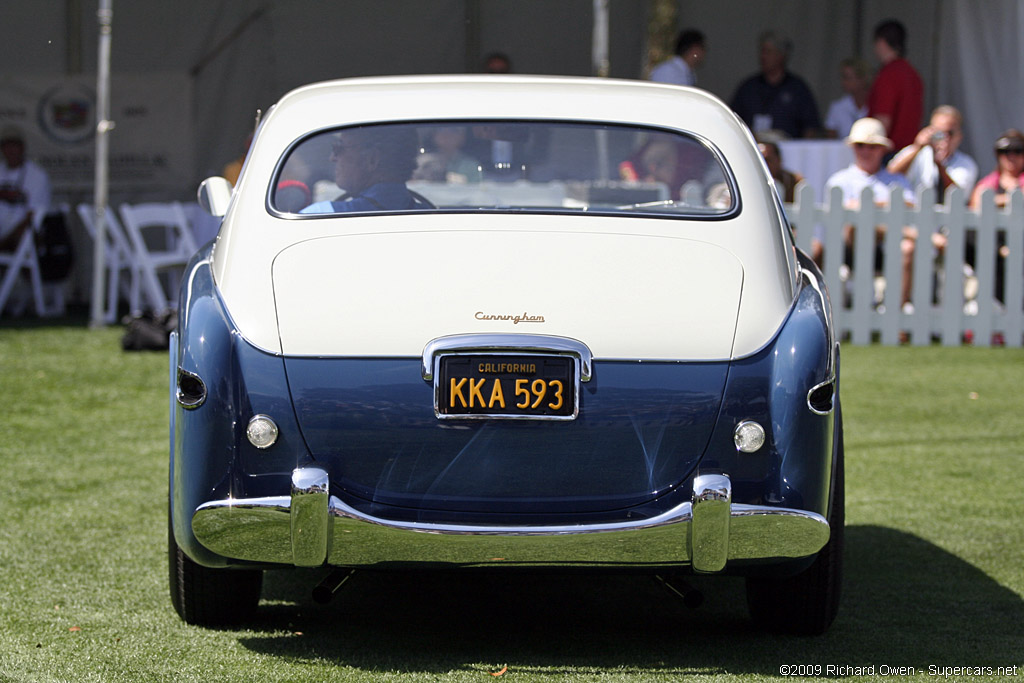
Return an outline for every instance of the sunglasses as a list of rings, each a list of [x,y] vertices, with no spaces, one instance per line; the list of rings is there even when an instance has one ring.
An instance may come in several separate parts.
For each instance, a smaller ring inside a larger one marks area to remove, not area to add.
[[[1024,154],[1024,147],[1018,148],[1010,148],[997,150],[997,154],[1004,155],[1019,155]]]

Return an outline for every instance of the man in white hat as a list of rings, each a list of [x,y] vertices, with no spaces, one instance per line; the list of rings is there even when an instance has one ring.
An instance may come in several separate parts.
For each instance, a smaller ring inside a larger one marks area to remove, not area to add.
[[[913,193],[909,182],[904,175],[890,172],[882,165],[884,157],[893,147],[892,141],[886,136],[884,127],[881,122],[873,118],[863,118],[856,121],[851,128],[850,134],[846,139],[846,144],[852,148],[854,155],[854,162],[848,167],[833,174],[826,182],[826,192],[833,187],[839,187],[843,190],[844,204],[855,207],[859,204],[861,193],[866,187],[871,189],[876,202],[882,205],[888,205],[891,185],[896,185],[904,190],[905,201],[913,203]]]
[[[904,175],[888,171],[883,165],[883,159],[893,147],[892,141],[887,137],[883,124],[875,118],[861,118],[854,123],[845,143],[853,149],[854,162],[848,167],[833,174],[826,182],[826,194],[834,187],[839,187],[843,193],[844,206],[857,210],[860,206],[861,195],[865,188],[869,188],[877,206],[888,206],[892,185],[902,190],[903,199],[909,205],[913,205],[914,197],[910,184]],[[902,303],[906,306],[910,299],[912,259],[917,230],[911,227],[904,227],[901,245],[903,270]],[[852,252],[853,242],[853,225],[846,225],[844,229],[844,240],[848,253]],[[885,231],[884,226],[876,226],[876,236],[880,240]]]

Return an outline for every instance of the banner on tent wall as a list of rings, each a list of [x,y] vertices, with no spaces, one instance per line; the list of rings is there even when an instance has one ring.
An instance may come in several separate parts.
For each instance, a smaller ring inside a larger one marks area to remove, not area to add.
[[[188,130],[191,117],[190,81],[184,72],[140,75],[114,74],[111,79],[111,119],[115,126],[109,134],[109,190],[116,193],[174,197],[188,191],[194,182],[192,171],[192,140]],[[92,191],[95,168],[95,139],[97,119],[96,76],[8,75],[0,77],[0,128],[14,125],[22,130],[26,139],[27,155],[49,173],[55,196],[75,196]]]

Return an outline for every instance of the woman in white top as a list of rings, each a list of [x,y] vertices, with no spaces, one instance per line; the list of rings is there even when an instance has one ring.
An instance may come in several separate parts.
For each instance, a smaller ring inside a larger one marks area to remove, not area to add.
[[[870,83],[868,65],[861,58],[851,57],[840,61],[840,75],[841,85],[845,95],[830,104],[824,125],[831,137],[846,138],[854,122],[867,116],[867,99],[870,88]]]

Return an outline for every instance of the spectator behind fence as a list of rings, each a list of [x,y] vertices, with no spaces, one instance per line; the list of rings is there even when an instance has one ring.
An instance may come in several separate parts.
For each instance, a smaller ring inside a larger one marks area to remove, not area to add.
[[[935,188],[937,201],[943,203],[950,188],[958,187],[969,193],[974,186],[978,175],[978,167],[974,160],[958,148],[962,140],[962,115],[956,108],[949,105],[942,105],[933,110],[929,124],[918,132],[912,144],[900,150],[887,166],[890,172],[904,174],[914,188],[929,187]],[[944,254],[948,232],[944,226],[931,235],[931,240],[940,255]],[[973,239],[968,238],[964,277],[973,277],[974,247]]]
[[[919,74],[905,57],[906,43],[906,30],[900,22],[888,19],[876,26],[874,33],[874,53],[882,65],[870,89],[868,100],[868,116],[881,121],[887,134],[892,140],[896,149],[900,149],[912,143],[920,126],[923,113],[923,83]]]
[[[997,160],[997,169],[979,180],[972,193],[969,204],[973,210],[980,207],[982,193],[986,190],[993,190],[996,205],[1001,208],[1006,206],[1010,194],[1016,190],[1024,190],[1024,133],[1016,129],[1008,129],[995,141],[995,152]],[[1006,243],[1006,235],[1002,230],[997,235],[997,254],[995,280],[995,296],[1000,302],[1004,302],[1005,282],[1005,263],[1009,253],[1009,248]],[[968,244],[968,259],[970,263],[975,263],[974,245]]]
[[[870,85],[869,68],[865,61],[857,57],[850,57],[840,61],[840,82],[844,95],[830,103],[824,126],[829,137],[847,138],[854,121],[867,116],[867,102]]]
[[[814,97],[804,80],[788,71],[788,61],[792,51],[792,45],[788,38],[775,31],[766,31],[759,38],[759,55],[760,73],[751,76],[740,85],[732,98],[731,107],[755,133],[771,130],[776,130],[791,138],[811,137],[820,134],[821,123]]]
[[[980,198],[983,191],[987,189],[994,191],[996,206],[1005,207],[1011,192],[1016,189],[1024,189],[1024,133],[1016,129],[1008,129],[995,142],[996,169],[978,181],[971,195],[969,203],[970,207],[975,209],[980,206]]]
[[[679,33],[676,42],[674,56],[660,63],[653,68],[650,74],[650,81],[686,86],[696,86],[696,77],[695,70],[703,63],[706,53],[706,42],[704,34],[695,29],[686,29]]]
[[[929,125],[920,130],[911,144],[900,150],[887,166],[890,172],[904,174],[913,187],[932,187],[936,189],[937,201],[944,202],[946,191],[953,187],[960,187],[966,195],[972,191],[978,176],[978,166],[970,156],[958,149],[963,138],[962,127],[962,115],[956,108],[949,105],[943,105],[936,108],[932,113]]]
[[[39,225],[49,209],[51,198],[51,187],[49,177],[39,165],[27,158],[24,135],[18,127],[7,126],[0,133],[0,147],[4,162],[0,169],[0,251],[15,251],[24,232]]]
[[[903,189],[903,199],[909,206],[913,201],[913,194],[909,183],[904,176],[889,172],[882,164],[883,158],[893,147],[892,141],[886,136],[884,127],[880,121],[872,118],[864,118],[855,122],[846,141],[854,153],[854,162],[848,167],[833,174],[826,182],[826,194],[835,186],[842,190],[845,208],[856,210],[860,208],[861,193],[866,188],[870,188],[877,206],[888,206],[891,185]],[[914,228],[904,226],[901,244],[903,279],[900,301],[909,313],[913,250],[917,234]],[[846,266],[852,259],[854,229],[852,225],[845,225],[843,238],[847,253],[844,259]],[[876,240],[880,240],[885,232],[885,226],[876,226]],[[880,257],[876,247],[875,270],[880,269]],[[863,269],[862,264],[854,265]]]

